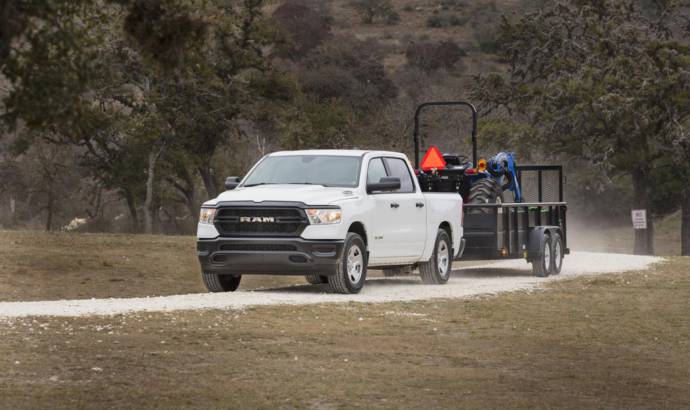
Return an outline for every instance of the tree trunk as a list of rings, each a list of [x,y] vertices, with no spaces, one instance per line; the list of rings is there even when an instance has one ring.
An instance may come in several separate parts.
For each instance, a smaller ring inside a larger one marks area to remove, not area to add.
[[[132,233],[137,233],[140,231],[139,226],[138,214],[136,208],[136,203],[134,197],[130,191],[125,191],[125,199],[127,203],[127,206],[130,213],[130,223]]]
[[[164,148],[164,144],[160,146],[154,146],[148,156],[148,164],[146,186],[146,193],[144,205],[144,232],[147,234],[153,234],[154,219],[152,205],[153,204],[155,173],[156,164]]]
[[[185,187],[177,183],[174,184],[180,195],[183,199],[187,207],[193,222],[193,226],[196,227],[198,221],[200,204],[197,202],[195,182],[193,177],[186,166],[181,166],[178,170],[177,174],[182,181],[184,181]]]
[[[681,215],[682,220],[681,223],[681,255],[686,256],[690,256],[690,185],[687,185],[684,190],[682,198],[681,207],[682,208]]]
[[[653,233],[654,231],[653,225],[653,221],[651,217],[651,211],[649,207],[650,202],[648,184],[646,173],[640,170],[632,174],[634,195],[634,209],[643,209],[647,210],[647,229],[635,229],[634,248],[634,254],[639,255],[654,255]]]
[[[52,190],[49,190],[48,195],[47,212],[46,231],[48,232],[52,231],[52,224],[54,208],[54,196]]]
[[[204,165],[197,168],[200,174],[206,190],[207,194],[209,198],[213,198],[217,197],[219,193],[218,191],[218,187],[215,180],[215,176],[212,170],[209,166]]]

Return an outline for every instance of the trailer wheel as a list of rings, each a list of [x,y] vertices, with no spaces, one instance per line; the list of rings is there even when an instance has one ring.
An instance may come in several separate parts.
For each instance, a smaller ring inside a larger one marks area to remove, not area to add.
[[[429,261],[425,262],[419,264],[420,275],[423,282],[429,284],[443,284],[447,282],[450,276],[452,266],[453,254],[450,237],[445,230],[439,229],[437,236],[433,253]]]
[[[538,258],[532,261],[532,266],[534,275],[538,277],[548,277],[551,272],[553,264],[552,257],[552,244],[548,233],[542,233],[540,240],[540,254]]]
[[[557,275],[561,272],[564,255],[563,248],[563,242],[561,237],[559,233],[554,233],[551,240],[552,258],[552,274]]]
[[[202,275],[202,279],[204,284],[209,292],[232,292],[236,290],[239,286],[241,280],[241,276],[226,275],[222,275],[211,273],[207,273],[203,272]]]
[[[350,294],[359,292],[364,285],[367,272],[367,262],[366,248],[362,239],[357,233],[349,232],[346,237],[342,260],[339,263],[335,274],[327,277],[328,283],[331,290],[337,293]]]
[[[308,283],[314,285],[324,284],[328,283],[328,281],[327,276],[325,276],[317,274],[311,274],[309,275],[305,275],[305,278]]]
[[[501,187],[496,180],[489,178],[484,178],[477,181],[471,186],[467,203],[470,204],[494,204],[503,202],[503,193]],[[481,207],[479,208],[469,208],[467,212],[486,213],[492,213],[494,209]]]

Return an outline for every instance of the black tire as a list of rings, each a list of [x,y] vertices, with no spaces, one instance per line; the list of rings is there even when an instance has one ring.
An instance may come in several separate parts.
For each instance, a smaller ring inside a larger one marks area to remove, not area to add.
[[[328,283],[328,278],[325,276],[317,274],[311,274],[309,275],[305,275],[305,280],[306,278],[307,282],[313,285],[325,284]]]
[[[484,178],[477,181],[471,186],[467,203],[470,204],[488,204],[503,203],[503,192],[498,182],[490,178]],[[488,208],[470,208],[467,212],[482,213],[492,213],[494,209]]]
[[[427,284],[444,284],[449,280],[452,269],[453,253],[452,246],[452,242],[447,232],[443,229],[439,229],[431,258],[427,261],[419,264],[420,275],[423,282]],[[445,270],[441,270],[441,264],[445,264]],[[443,259],[443,253],[445,245],[445,262]]]
[[[564,251],[563,242],[561,237],[559,233],[554,233],[551,239],[552,247],[551,245],[552,253],[552,268],[551,270],[552,274],[557,275],[561,273],[564,255]]]
[[[236,290],[239,286],[241,280],[241,276],[225,275],[220,275],[212,273],[202,273],[202,279],[204,284],[209,292],[232,292]]]
[[[553,264],[551,241],[550,235],[544,232],[540,239],[540,254],[538,258],[533,260],[532,261],[533,274],[538,277],[548,277],[552,270]]]
[[[329,286],[333,292],[345,294],[351,294],[360,292],[364,285],[367,271],[367,257],[366,248],[363,240],[358,234],[350,232],[347,235],[342,257],[335,274],[327,277]]]

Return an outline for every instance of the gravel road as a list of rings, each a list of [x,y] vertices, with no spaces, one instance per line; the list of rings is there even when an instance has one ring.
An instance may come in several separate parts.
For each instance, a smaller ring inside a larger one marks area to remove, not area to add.
[[[458,298],[534,289],[547,282],[582,275],[592,275],[645,269],[663,259],[656,257],[601,253],[577,252],[565,257],[562,274],[546,278],[537,278],[531,275],[531,266],[523,260],[511,260],[485,263],[478,266],[455,268],[453,276],[446,285],[423,285],[417,276],[403,276],[395,278],[375,278],[368,280],[362,292],[356,295],[345,295],[325,293],[325,287],[308,285],[283,288],[238,291],[234,293],[214,294],[209,293],[140,298],[96,299],[25,302],[0,302],[0,318],[11,318],[37,316],[59,316],[64,317],[123,314],[131,312],[212,309],[241,309],[249,306],[282,304],[289,305],[358,302],[384,302],[422,300],[438,298]]]

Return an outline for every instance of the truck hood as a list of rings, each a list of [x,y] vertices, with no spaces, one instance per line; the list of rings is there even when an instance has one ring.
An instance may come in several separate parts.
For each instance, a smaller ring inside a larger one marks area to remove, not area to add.
[[[233,190],[224,192],[214,199],[203,204],[209,206],[215,206],[218,202],[235,201],[251,201],[255,202],[276,201],[288,201],[301,202],[307,205],[328,205],[341,200],[358,197],[354,188],[332,187],[325,187],[318,185],[285,185],[276,184],[251,187],[243,187]]]

